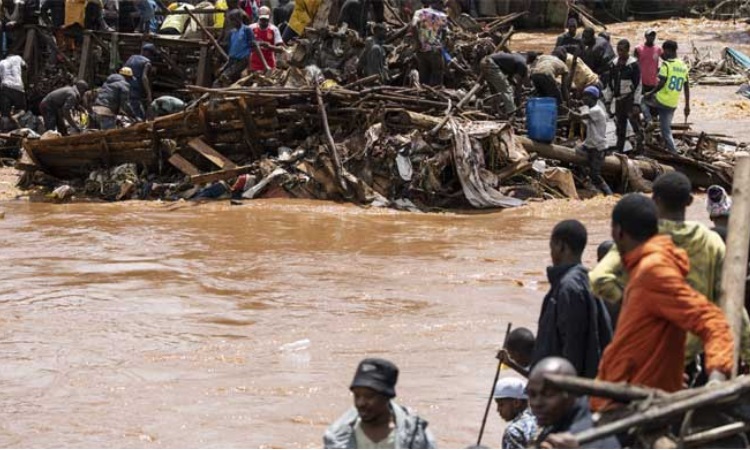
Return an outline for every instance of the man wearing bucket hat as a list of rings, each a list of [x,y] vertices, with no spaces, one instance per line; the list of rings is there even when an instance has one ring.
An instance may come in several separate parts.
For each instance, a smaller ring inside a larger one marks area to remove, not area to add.
[[[516,378],[502,378],[496,383],[494,394],[498,413],[502,419],[508,422],[503,435],[501,449],[526,449],[532,442],[537,430],[536,419],[528,407],[528,398],[526,392],[526,381]]]
[[[583,151],[587,156],[591,181],[594,185],[606,195],[612,195],[612,191],[601,175],[601,170],[606,154],[607,144],[606,139],[607,117],[606,113],[602,104],[599,100],[600,96],[600,90],[594,86],[589,86],[583,90],[583,101],[589,111],[582,111],[578,113],[571,112],[571,114],[583,120],[586,125],[586,138],[582,145],[579,149]]]
[[[350,387],[354,400],[354,406],[328,428],[323,439],[325,448],[435,448],[435,443],[431,434],[427,429],[428,423],[403,406],[397,404],[393,400],[396,396],[395,387],[398,377],[399,370],[392,362],[377,358],[367,358],[360,362]]]

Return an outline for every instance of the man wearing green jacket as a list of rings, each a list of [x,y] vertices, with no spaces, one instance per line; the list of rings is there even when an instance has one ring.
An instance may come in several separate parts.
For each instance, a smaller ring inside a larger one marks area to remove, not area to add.
[[[711,302],[718,304],[721,288],[721,273],[726,251],[725,244],[719,235],[702,224],[685,220],[686,210],[693,200],[691,183],[683,173],[671,172],[658,177],[653,186],[653,198],[659,210],[659,234],[669,234],[677,246],[688,252],[691,267],[686,280],[694,289],[708,298]],[[619,303],[622,299],[628,279],[617,250],[614,246],[589,274],[591,288],[595,295],[611,303]],[[750,320],[745,310],[743,318],[743,329],[741,339],[741,357],[746,361],[750,361]],[[686,360],[691,362],[701,351],[701,343],[697,337],[691,334],[688,337]]]

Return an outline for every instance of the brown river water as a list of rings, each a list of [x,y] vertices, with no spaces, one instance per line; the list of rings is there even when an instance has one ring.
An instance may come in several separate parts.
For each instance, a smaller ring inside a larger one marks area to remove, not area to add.
[[[2,447],[317,447],[327,425],[352,404],[348,388],[357,361],[370,355],[392,359],[400,368],[399,401],[414,408],[429,421],[441,447],[464,447],[475,440],[496,365],[494,357],[509,322],[534,329],[546,283],[549,232],[558,220],[576,217],[589,226],[591,237],[585,260],[592,265],[596,245],[608,236],[608,215],[615,200],[601,198],[585,201],[554,201],[502,212],[469,215],[404,213],[317,202],[255,201],[241,206],[144,203],[55,205],[23,202],[2,202],[6,215],[0,222],[0,441]],[[502,425],[493,408],[484,442],[499,447]],[[690,211],[695,218],[706,219],[701,200]]]
[[[593,265],[596,245],[608,237],[612,198],[583,201],[554,201],[501,212],[474,214],[412,214],[319,202],[260,200],[233,207],[224,202],[203,205],[152,203],[58,205],[8,200],[0,201],[0,265],[0,447],[318,447],[325,427],[353,403],[347,389],[358,360],[370,356],[390,358],[401,368],[397,400],[416,409],[428,421],[441,447],[464,447],[475,441],[496,366],[494,358],[508,323],[533,329],[547,284],[548,236],[556,221],[574,217],[586,223],[591,237],[584,263]],[[699,128],[750,139],[746,123],[748,101],[732,94],[736,88],[697,87],[691,120]],[[694,38],[717,48],[730,42],[750,43],[741,26],[693,21],[654,22],[665,37]],[[515,48],[552,44],[555,33],[520,33]],[[503,425],[493,408],[483,443],[499,447]],[[635,39],[650,23],[613,26],[614,39],[625,36]],[[690,210],[690,218],[707,222],[702,198]],[[0,198],[13,198],[11,176],[4,174]]]

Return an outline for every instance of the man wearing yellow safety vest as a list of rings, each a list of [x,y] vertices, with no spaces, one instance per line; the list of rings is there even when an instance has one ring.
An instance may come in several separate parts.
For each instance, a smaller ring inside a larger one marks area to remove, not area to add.
[[[677,42],[668,39],[662,44],[663,53],[662,57],[663,61],[658,73],[659,81],[657,87],[646,95],[649,100],[654,103],[659,113],[660,126],[662,137],[668,150],[673,153],[677,153],[671,129],[672,120],[679,102],[680,93],[684,90],[685,94],[685,103],[684,112],[686,121],[690,113],[690,98],[688,72],[688,66],[677,57]]]

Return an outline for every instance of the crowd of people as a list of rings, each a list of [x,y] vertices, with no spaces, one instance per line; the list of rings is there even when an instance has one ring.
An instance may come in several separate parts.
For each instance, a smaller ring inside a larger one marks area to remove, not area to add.
[[[519,327],[511,332],[497,358],[518,373],[498,380],[494,392],[498,415],[507,423],[500,448],[622,448],[634,444],[627,435],[613,436],[580,445],[575,435],[596,426],[591,412],[616,413],[623,405],[608,399],[575,396],[544,382],[548,374],[576,376],[616,383],[623,382],[670,392],[727,380],[734,368],[734,339],[724,313],[717,305],[725,248],[726,223],[731,210],[731,199],[721,186],[710,187],[706,207],[715,227],[711,229],[700,223],[686,220],[686,209],[693,201],[690,179],[678,172],[669,172],[656,179],[651,198],[641,194],[628,194],[618,201],[611,213],[611,238],[597,247],[598,264],[590,271],[582,265],[582,255],[589,242],[585,226],[577,220],[563,220],[552,229],[549,246],[552,264],[547,270],[550,287],[541,305],[536,338],[531,330]],[[424,420],[393,401],[398,370],[393,363],[378,358],[361,361],[351,386],[355,406],[325,432],[325,448],[434,448],[435,441]],[[750,359],[750,326],[745,308],[741,338],[740,373],[747,372],[744,362]]]

